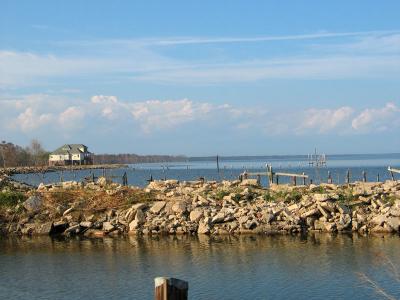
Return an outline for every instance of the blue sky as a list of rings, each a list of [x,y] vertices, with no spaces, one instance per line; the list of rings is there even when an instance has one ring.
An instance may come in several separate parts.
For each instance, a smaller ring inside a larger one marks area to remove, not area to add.
[[[0,0],[0,139],[26,145],[33,138],[38,138],[50,150],[64,143],[85,143],[95,152],[128,152],[144,154],[229,155],[297,154],[312,152],[315,147],[326,153],[365,153],[400,152],[400,21],[398,17],[400,1],[385,1],[383,5],[374,1],[230,1],[121,1],[8,1]]]

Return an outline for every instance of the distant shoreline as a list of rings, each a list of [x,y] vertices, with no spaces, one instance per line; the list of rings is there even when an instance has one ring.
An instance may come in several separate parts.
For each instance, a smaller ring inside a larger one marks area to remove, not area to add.
[[[97,164],[95,165],[79,165],[57,166],[35,166],[13,167],[9,167],[0,169],[0,175],[4,174],[7,175],[21,174],[34,173],[41,173],[61,171],[81,170],[100,169],[114,169],[128,167],[128,164]]]

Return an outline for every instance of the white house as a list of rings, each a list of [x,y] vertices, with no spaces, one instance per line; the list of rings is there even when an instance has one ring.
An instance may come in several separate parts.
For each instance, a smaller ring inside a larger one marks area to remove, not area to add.
[[[82,144],[66,144],[56,150],[49,155],[49,165],[85,165],[93,163],[93,154],[88,151],[88,147]]]

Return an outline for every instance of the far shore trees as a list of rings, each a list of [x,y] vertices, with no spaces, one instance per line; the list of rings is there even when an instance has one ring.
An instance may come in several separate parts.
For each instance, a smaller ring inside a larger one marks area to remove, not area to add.
[[[38,140],[33,139],[28,147],[22,147],[6,141],[2,141],[0,145],[0,166],[3,167],[29,166],[39,166],[47,164],[48,156],[48,152],[44,150],[41,144]]]
[[[48,165],[49,152],[43,148],[41,142],[34,138],[27,147],[21,147],[10,142],[2,141],[0,144],[0,168],[30,166],[43,166]],[[127,164],[140,163],[163,162],[169,162],[184,161],[188,158],[184,156],[154,155],[121,154],[95,154],[93,158],[95,164]]]

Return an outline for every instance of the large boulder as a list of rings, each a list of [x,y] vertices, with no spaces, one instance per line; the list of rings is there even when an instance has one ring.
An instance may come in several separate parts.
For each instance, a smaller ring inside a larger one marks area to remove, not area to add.
[[[157,203],[156,201],[150,209],[150,211],[154,214],[159,214],[164,207],[165,207],[166,203],[165,201],[158,201]]]
[[[198,233],[201,234],[209,234],[210,232],[210,227],[208,223],[204,222],[200,222],[198,228]]]
[[[190,215],[189,218],[190,216],[190,221],[194,222],[198,222],[203,216],[203,211],[199,209],[194,209],[196,210],[191,211]]]
[[[172,206],[172,210],[174,213],[181,214],[185,213],[187,209],[187,205],[185,201],[179,201],[175,202]]]
[[[257,179],[244,179],[240,184],[240,186],[246,186],[255,187],[259,187],[260,185]]]
[[[30,197],[23,203],[24,208],[29,212],[34,212],[40,210],[43,204],[43,201],[41,197],[35,195]]]
[[[46,222],[48,223],[41,224],[41,225],[37,227],[37,234],[42,235],[50,235],[52,233],[53,227],[53,222]]]

